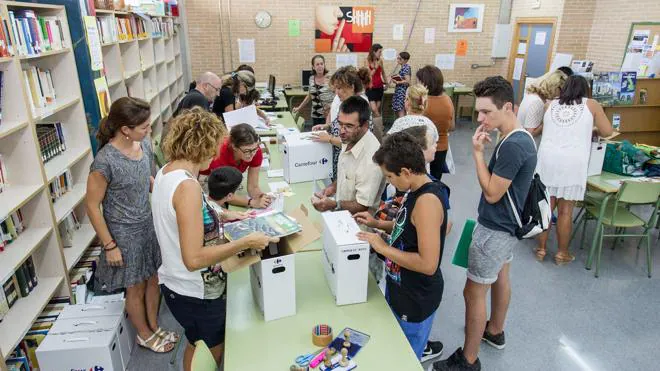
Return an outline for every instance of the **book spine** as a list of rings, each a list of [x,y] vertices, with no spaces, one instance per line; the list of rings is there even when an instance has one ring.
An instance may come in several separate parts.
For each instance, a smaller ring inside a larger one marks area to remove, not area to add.
[[[18,290],[20,297],[26,297],[29,295],[30,291],[30,286],[24,270],[21,265],[16,271],[14,277],[16,277],[17,284]]]
[[[32,287],[35,288],[38,284],[38,278],[36,273],[36,269],[32,256],[30,256],[26,261],[24,265],[26,268],[29,277],[32,283]]]

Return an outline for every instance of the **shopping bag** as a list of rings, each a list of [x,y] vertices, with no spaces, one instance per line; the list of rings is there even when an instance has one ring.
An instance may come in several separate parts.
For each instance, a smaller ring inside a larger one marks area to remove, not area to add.
[[[445,161],[446,166],[449,174],[454,175],[456,174],[456,170],[450,145],[448,143],[448,148]]]
[[[469,267],[468,266],[468,256],[469,248],[471,244],[473,231],[476,225],[476,221],[471,219],[466,219],[459,241],[452,260],[452,264],[465,268]]]

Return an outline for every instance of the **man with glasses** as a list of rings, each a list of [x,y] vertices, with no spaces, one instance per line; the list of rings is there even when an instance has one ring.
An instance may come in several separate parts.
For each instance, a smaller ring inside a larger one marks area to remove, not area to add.
[[[351,96],[342,102],[338,112],[339,134],[342,144],[342,149],[339,157],[337,169],[337,180],[329,186],[325,190],[314,195],[312,203],[316,210],[321,212],[331,210],[348,210],[352,214],[368,210],[373,211],[377,208],[384,185],[383,175],[378,165],[371,159],[380,146],[378,140],[369,129],[369,122],[371,113],[369,103],[359,96]],[[329,196],[335,195],[334,199]]]
[[[198,77],[195,83],[195,87],[188,92],[182,99],[178,105],[173,115],[174,118],[183,110],[192,108],[196,106],[202,107],[206,110],[210,110],[210,105],[218,95],[223,81],[215,74],[211,72],[205,72]]]

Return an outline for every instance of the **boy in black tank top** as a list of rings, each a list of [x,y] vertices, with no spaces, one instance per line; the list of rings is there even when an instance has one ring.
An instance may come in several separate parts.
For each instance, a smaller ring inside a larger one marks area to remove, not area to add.
[[[377,227],[391,234],[389,241],[384,241],[378,233],[360,232],[357,236],[362,240],[367,241],[375,251],[386,258],[386,298],[412,348],[420,359],[426,346],[434,316],[441,300],[444,285],[440,265],[447,223],[447,215],[443,200],[443,187],[440,183],[432,181],[426,174],[424,155],[417,141],[408,133],[400,132],[387,137],[381,147],[374,155],[373,159],[380,167],[388,182],[395,186],[398,190],[407,192],[405,200],[394,221],[377,221]],[[359,213],[354,216],[362,224],[367,224],[366,218],[372,218],[367,214]]]

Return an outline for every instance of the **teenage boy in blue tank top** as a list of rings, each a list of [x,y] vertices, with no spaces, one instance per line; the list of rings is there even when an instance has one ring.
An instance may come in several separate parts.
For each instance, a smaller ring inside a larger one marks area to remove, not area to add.
[[[445,197],[442,183],[431,180],[426,172],[424,154],[416,139],[406,132],[400,132],[388,136],[373,157],[374,162],[379,165],[388,182],[401,191],[407,192],[403,203],[393,221],[379,221],[379,228],[391,234],[388,242],[384,241],[378,233],[358,232],[358,238],[368,242],[375,251],[386,259],[386,299],[397,320],[417,357],[421,359],[429,337],[434,317],[441,300],[444,286],[440,265],[447,224],[447,212],[443,201]]]
[[[536,164],[536,149],[532,138],[521,129],[513,109],[513,89],[510,83],[500,76],[486,78],[474,86],[479,125],[472,139],[474,161],[482,193],[478,208],[478,223],[474,230],[469,251],[467,278],[464,290],[464,297],[466,308],[466,335],[463,348],[459,348],[448,359],[433,363],[433,371],[477,371],[481,369],[478,354],[481,340],[498,349],[505,348],[504,325],[511,295],[509,267],[513,257],[513,250],[518,241],[515,235],[516,224],[510,203],[506,194],[508,189],[520,215],[530,187]],[[487,166],[484,156],[484,145],[491,141],[489,132],[497,129],[503,138],[510,136],[505,142],[499,141]],[[486,300],[489,289],[491,290],[491,317],[487,318]]]

